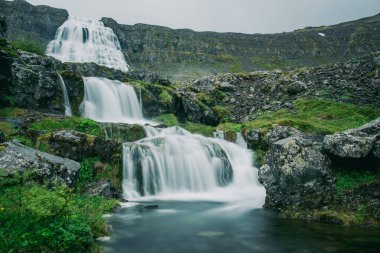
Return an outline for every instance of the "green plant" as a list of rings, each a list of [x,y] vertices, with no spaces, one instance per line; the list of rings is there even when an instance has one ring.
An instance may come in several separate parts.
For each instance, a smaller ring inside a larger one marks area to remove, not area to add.
[[[172,97],[167,90],[164,90],[160,93],[159,98],[159,102],[164,105],[168,105],[172,103],[173,98]]]
[[[336,189],[338,193],[339,194],[340,194],[355,187],[356,186],[370,182],[376,179],[376,177],[373,172],[365,171],[350,171],[338,170],[336,173]]]
[[[185,126],[183,127],[187,130],[192,133],[199,134],[203,135],[207,137],[213,137],[213,133],[216,131],[215,127],[195,123],[191,122],[187,122]]]
[[[35,40],[31,39],[24,39],[22,40],[18,40],[13,42],[12,44],[17,48],[21,49],[21,50],[33,53],[40,55],[45,55],[45,47],[40,43]]]
[[[115,200],[107,200],[100,197],[90,197],[77,194],[65,186],[57,185],[49,189],[41,185],[37,185],[30,179],[30,175],[15,174],[7,177],[2,176],[0,182],[0,252],[90,252],[94,247],[96,238],[105,234],[105,223],[102,217],[104,213],[111,212],[119,203]]]
[[[158,116],[153,119],[153,120],[164,124],[169,127],[174,126],[180,125],[179,124],[179,122],[177,118],[174,114],[165,114]]]
[[[218,118],[219,119],[224,122],[226,122],[230,120],[230,112],[228,108],[221,106],[215,106],[211,108],[212,110]]]
[[[0,117],[10,118],[11,117],[17,117],[25,115],[27,111],[24,109],[17,108],[13,107],[9,108],[5,108],[0,110]]]
[[[218,130],[225,131],[223,132],[230,131],[241,132],[242,128],[242,125],[241,124],[233,123],[221,123],[223,124],[219,124],[217,127]]]

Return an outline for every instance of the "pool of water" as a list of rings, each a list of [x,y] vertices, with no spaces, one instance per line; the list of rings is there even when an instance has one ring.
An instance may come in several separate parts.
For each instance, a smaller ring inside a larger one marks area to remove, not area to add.
[[[229,205],[207,202],[179,202],[162,201],[151,203],[129,203],[107,219],[108,224],[112,226],[112,233],[111,237],[100,240],[106,252],[155,253],[209,253],[254,252],[287,253],[293,252],[298,253],[309,253],[336,252],[353,253],[380,252],[380,229],[374,229],[313,223],[309,223],[281,218],[270,212],[262,209],[246,210]],[[147,209],[142,207],[153,204],[158,205],[158,209]]]

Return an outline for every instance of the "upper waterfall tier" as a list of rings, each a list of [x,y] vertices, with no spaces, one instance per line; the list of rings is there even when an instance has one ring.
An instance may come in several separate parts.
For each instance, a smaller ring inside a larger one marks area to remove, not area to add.
[[[105,27],[102,22],[86,18],[70,17],[60,28],[59,26],[54,40],[50,42],[47,48],[47,54],[63,62],[77,62],[81,63],[88,62],[93,62],[105,66],[123,71],[128,71],[128,65],[121,50],[120,44],[117,37],[111,28]]]

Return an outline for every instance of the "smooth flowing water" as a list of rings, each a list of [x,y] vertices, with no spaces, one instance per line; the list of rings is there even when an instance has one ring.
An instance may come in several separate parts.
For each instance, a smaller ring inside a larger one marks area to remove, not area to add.
[[[64,101],[65,115],[68,116],[72,116],[72,111],[68,94],[65,83],[61,75],[58,74],[58,75],[60,82],[61,87],[63,94]]]
[[[112,236],[108,238],[101,238],[100,243],[105,247],[105,251],[111,253],[231,253],[343,253],[378,253],[380,249],[380,238],[378,229],[344,227],[337,225],[318,224],[280,218],[273,213],[259,209],[252,210],[245,212],[237,212],[229,210],[224,203],[202,202],[182,202],[160,201],[151,203],[142,203],[142,205],[159,204],[159,209],[151,210],[129,203],[129,207],[125,207],[106,219],[112,227]]]
[[[47,55],[51,56],[63,62],[77,62],[81,63],[88,62],[92,62],[112,68],[118,69],[124,71],[128,71],[128,65],[123,54],[117,37],[113,32],[111,28],[105,27],[102,22],[91,19],[70,16],[67,21],[62,24],[58,29],[54,40],[50,42],[47,48]]]

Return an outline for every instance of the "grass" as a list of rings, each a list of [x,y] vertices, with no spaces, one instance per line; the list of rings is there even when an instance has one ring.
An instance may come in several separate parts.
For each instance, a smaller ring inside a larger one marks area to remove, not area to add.
[[[173,98],[169,93],[167,90],[163,90],[159,95],[159,102],[164,105],[168,105],[172,103],[173,99]]]
[[[77,131],[96,136],[102,137],[104,134],[101,128],[96,121],[89,119],[83,118],[71,117],[69,118],[64,118],[60,119],[54,118],[46,118],[42,120],[31,125],[31,129],[50,132],[62,130],[73,130]]]
[[[368,171],[356,171],[350,170],[346,171],[342,169],[335,172],[336,182],[336,189],[338,194],[341,194],[357,186],[368,183],[376,179],[376,173]]]
[[[8,118],[15,117],[19,117],[24,115],[28,112],[24,109],[17,108],[11,107],[13,108],[5,108],[0,110],[0,117]]]
[[[174,126],[178,126],[180,124],[177,118],[174,114],[164,114],[154,118],[153,120],[157,122],[159,122],[169,127]]]
[[[299,99],[295,101],[295,112],[283,109],[276,112],[266,112],[253,121],[244,123],[242,127],[249,129],[262,129],[264,132],[271,128],[272,124],[276,124],[293,127],[305,132],[312,133],[329,134],[349,129],[358,127],[380,116],[380,108],[376,108],[367,106],[360,106],[347,103],[336,102],[328,100],[320,100],[316,99],[310,100]]]
[[[208,137],[213,137],[213,132],[217,131],[216,130],[216,128],[214,127],[201,124],[191,122],[187,122],[184,128],[190,132],[195,134],[199,134]]]
[[[219,130],[226,132],[228,131],[241,132],[242,128],[242,125],[241,124],[233,123],[227,122],[229,123],[223,123],[218,125],[217,128]]]
[[[23,40],[19,40],[12,42],[12,45],[17,48],[21,49],[21,50],[37,54],[38,55],[45,55],[45,46],[40,43],[32,39],[25,39]]]

